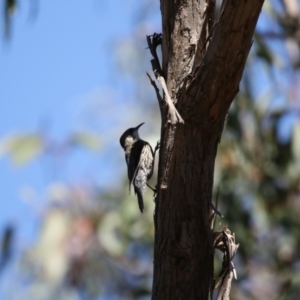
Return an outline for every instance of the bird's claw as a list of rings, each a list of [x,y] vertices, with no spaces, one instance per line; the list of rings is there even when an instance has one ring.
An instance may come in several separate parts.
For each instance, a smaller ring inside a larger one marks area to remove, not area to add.
[[[159,148],[160,150],[160,140],[159,140],[156,145],[154,151],[154,155]]]
[[[157,194],[157,189],[155,185],[155,188],[152,188],[147,182],[147,186],[153,191],[153,199],[155,199]]]

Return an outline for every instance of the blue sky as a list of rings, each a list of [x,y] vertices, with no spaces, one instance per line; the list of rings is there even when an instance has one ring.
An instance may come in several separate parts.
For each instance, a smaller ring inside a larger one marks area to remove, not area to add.
[[[1,108],[0,135],[1,139],[11,133],[25,133],[36,132],[42,124],[50,124],[49,133],[52,139],[62,141],[73,131],[85,126],[89,130],[95,129],[86,124],[79,118],[86,101],[96,96],[103,90],[111,90],[114,83],[115,72],[112,54],[114,43],[118,38],[129,35],[133,25],[131,18],[133,1],[59,1],[39,1],[38,13],[34,19],[30,18],[30,2],[21,2],[13,19],[11,36],[9,41],[2,40],[0,44],[0,100]],[[0,156],[1,203],[0,220],[0,228],[9,221],[17,224],[19,237],[27,237],[34,232],[35,220],[39,207],[44,205],[45,189],[51,180],[45,176],[40,160],[35,160],[24,166],[18,167],[14,166],[6,156]],[[83,151],[75,151],[68,164],[69,172],[57,177],[69,180],[80,180],[89,172],[94,171],[95,181],[105,180],[105,176],[100,172],[103,161],[98,154],[87,154]],[[25,203],[21,196],[23,190],[27,191],[32,187],[37,193],[37,197],[41,203],[31,204]],[[109,106],[108,99],[104,105]]]

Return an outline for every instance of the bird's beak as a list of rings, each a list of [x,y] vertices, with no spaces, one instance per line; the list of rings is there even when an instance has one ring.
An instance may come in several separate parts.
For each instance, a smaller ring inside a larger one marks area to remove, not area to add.
[[[144,122],[140,124],[136,127],[135,128],[137,131],[144,123]]]

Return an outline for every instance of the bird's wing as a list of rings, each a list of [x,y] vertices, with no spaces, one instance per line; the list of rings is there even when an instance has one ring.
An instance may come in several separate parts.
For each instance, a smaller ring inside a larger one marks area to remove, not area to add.
[[[146,189],[147,182],[151,177],[152,176],[154,160],[153,153],[151,146],[146,142],[144,142],[144,145],[142,149],[141,148],[141,153],[139,163],[134,174],[132,182],[134,186],[138,189],[144,194],[144,193]]]
[[[128,176],[130,183],[129,188],[129,192],[134,179],[136,176],[137,171],[139,167],[141,154],[145,145],[145,142],[141,140],[137,140],[132,147],[128,163]]]

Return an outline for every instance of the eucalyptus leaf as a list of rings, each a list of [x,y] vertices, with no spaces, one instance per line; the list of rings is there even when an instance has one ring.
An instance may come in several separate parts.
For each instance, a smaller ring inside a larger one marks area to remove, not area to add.
[[[1,141],[0,146],[0,152],[8,154],[14,164],[18,165],[22,165],[27,163],[38,155],[39,155],[43,148],[43,140],[41,136],[37,134],[15,134],[17,135],[12,135]]]

